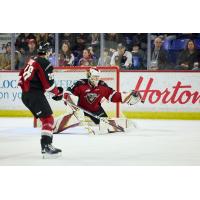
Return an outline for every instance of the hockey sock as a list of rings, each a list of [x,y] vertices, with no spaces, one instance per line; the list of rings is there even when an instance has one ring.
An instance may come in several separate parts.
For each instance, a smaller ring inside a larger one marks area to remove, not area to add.
[[[53,136],[52,132],[53,134],[53,129],[54,119],[52,115],[42,118],[40,118],[40,119],[42,123],[41,138],[41,145],[43,149],[44,145],[49,144],[53,143],[52,142]]]

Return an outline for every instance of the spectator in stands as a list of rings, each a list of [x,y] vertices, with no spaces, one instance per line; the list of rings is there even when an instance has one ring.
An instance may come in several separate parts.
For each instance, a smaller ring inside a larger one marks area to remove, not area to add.
[[[26,54],[25,47],[21,46],[19,49],[20,55],[21,55],[19,59],[19,62],[18,69],[20,69],[24,67],[26,58]]]
[[[28,42],[28,51],[26,53],[26,57],[29,58],[37,55],[37,49],[36,40],[34,39],[29,39]]]
[[[163,49],[162,48],[162,44],[163,42],[161,38],[160,37],[156,37],[154,41],[154,47],[151,53],[151,58],[150,69],[153,70],[158,70],[167,69],[168,65],[168,59],[167,52]]]
[[[100,34],[98,33],[92,33],[91,35],[91,39],[90,46],[91,46],[93,51],[95,55],[95,56],[99,57],[100,55]]]
[[[109,55],[109,50],[106,48],[105,47],[103,54],[103,58],[100,57],[98,61],[98,66],[110,66],[111,58]]]
[[[145,52],[147,48],[147,34],[145,33],[135,33],[133,34],[132,35],[132,40],[133,44],[135,44],[140,45],[140,49],[144,50]]]
[[[28,50],[27,44],[26,37],[25,33],[23,33],[19,34],[19,35],[16,39],[16,44],[15,42],[16,49],[20,50],[18,49],[22,48],[25,50]]]
[[[125,44],[125,39],[122,34],[118,33],[106,33],[105,36],[105,47],[109,49],[111,53],[115,52],[117,50],[117,46],[120,42],[121,43]]]
[[[34,33],[25,33],[25,37],[27,41],[31,40],[32,39],[36,40],[36,37]]]
[[[93,58],[92,53],[91,55],[90,49],[84,49],[83,52],[82,56],[83,56],[79,61],[78,65],[81,66],[94,66],[96,64],[94,59]]]
[[[124,37],[126,49],[131,51],[133,43],[133,38],[132,40],[133,36],[133,33],[122,33],[123,38]]]
[[[113,53],[111,60],[111,66],[120,66],[121,69],[131,69],[132,63],[132,54],[128,51],[127,51],[125,46],[121,43],[119,43],[117,47],[117,51]]]
[[[0,69],[6,70],[10,70],[11,68],[11,42],[8,42],[5,47],[5,53],[2,53],[0,56]]]
[[[132,59],[133,57],[132,62],[133,62],[132,64],[132,68],[135,69],[148,69],[144,66],[146,66],[146,56],[143,50],[141,50],[139,44],[134,44],[132,50]]]
[[[181,70],[190,70],[194,68],[192,67],[198,67],[199,63],[199,54],[196,48],[193,40],[190,40],[187,42],[186,49],[181,52],[178,59],[178,64],[177,62],[178,66],[177,65],[176,69]]]
[[[21,48],[25,49],[25,51],[28,51],[28,41],[32,39],[36,40],[36,36],[32,33],[22,33],[16,38],[16,42],[15,45],[17,50],[19,50]]]
[[[50,50],[49,48],[48,55],[48,59],[49,61],[52,65],[53,66],[55,67],[56,65],[56,58],[55,51],[54,53],[52,47]]]
[[[26,42],[28,42],[28,50],[25,50],[27,49],[23,46],[18,47],[18,51],[19,51],[21,55],[19,59],[19,69],[22,68],[29,59],[31,57],[33,57],[37,55],[37,49],[36,40],[34,39],[30,39]]]
[[[40,44],[40,42],[45,42],[43,43],[49,42],[48,39],[48,33],[39,33],[37,34],[36,35],[36,40],[37,44]]]
[[[94,49],[91,45],[90,47],[86,48],[89,49],[90,53],[94,63],[97,64],[97,56],[95,52],[94,53]]]
[[[75,48],[78,52],[80,55],[81,53],[90,43],[89,38],[89,34],[85,33],[79,33],[81,34],[77,34],[76,37],[75,44]]]
[[[74,64],[74,56],[70,49],[70,45],[69,41],[65,40],[62,43],[61,49],[59,57],[59,66],[73,66]]]
[[[5,53],[0,54],[0,69],[5,70],[10,70],[11,68],[11,42],[8,42],[5,47]],[[17,50],[15,53],[15,64],[14,69],[17,69],[19,64],[20,54]]]
[[[70,48],[72,52],[75,50],[75,45],[76,35],[72,33],[60,33],[59,36],[59,41],[63,41],[66,40],[70,42]]]
[[[92,33],[91,36],[91,45],[94,45],[99,44],[100,40],[100,34],[98,33]]]
[[[2,44],[1,53],[5,53],[6,51],[6,44]]]

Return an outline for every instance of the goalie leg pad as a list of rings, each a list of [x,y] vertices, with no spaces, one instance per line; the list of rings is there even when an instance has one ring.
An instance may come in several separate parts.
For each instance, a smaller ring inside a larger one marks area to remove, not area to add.
[[[108,120],[110,124],[106,123],[105,124],[105,118],[101,120],[100,121],[99,129],[100,134],[112,133],[119,132],[125,132],[121,130],[126,130],[127,126],[127,119],[125,118],[118,118],[106,119],[107,120]],[[119,125],[120,129],[116,127],[118,127]]]
[[[55,127],[53,133],[54,131],[54,134],[60,133],[65,130],[69,128],[71,128],[79,125],[80,123],[80,122],[76,116],[75,117],[74,113],[69,114],[63,115],[57,118],[56,120]]]

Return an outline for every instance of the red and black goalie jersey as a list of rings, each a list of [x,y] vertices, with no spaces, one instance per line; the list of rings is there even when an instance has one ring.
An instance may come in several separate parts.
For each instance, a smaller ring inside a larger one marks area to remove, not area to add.
[[[25,68],[21,70],[19,76],[20,76],[19,85],[22,89],[23,92],[30,92],[35,90],[39,90],[43,92],[50,91],[54,93],[55,86],[53,72],[53,67],[47,59],[39,56],[33,59],[30,59],[27,64]]]
[[[101,101],[103,97],[112,102],[121,102],[122,100],[121,93],[114,90],[105,83],[104,81],[100,80],[97,87],[93,87],[89,82],[88,79],[82,79],[78,81],[73,85],[67,89],[69,91],[76,96],[78,96],[78,106],[79,106],[91,112],[96,112],[100,109],[101,105]]]

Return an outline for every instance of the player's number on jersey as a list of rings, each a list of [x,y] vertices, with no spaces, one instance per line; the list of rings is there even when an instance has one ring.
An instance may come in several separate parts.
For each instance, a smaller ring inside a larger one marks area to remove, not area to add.
[[[23,76],[25,81],[26,80],[31,76],[31,75],[33,71],[34,67],[28,64],[24,70]]]

